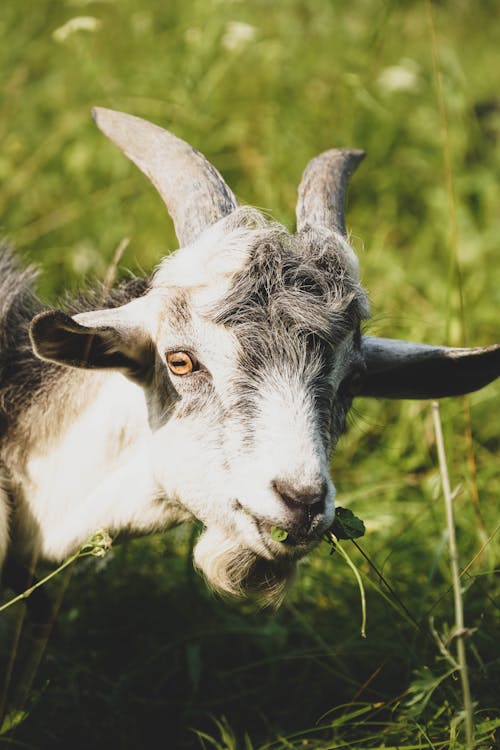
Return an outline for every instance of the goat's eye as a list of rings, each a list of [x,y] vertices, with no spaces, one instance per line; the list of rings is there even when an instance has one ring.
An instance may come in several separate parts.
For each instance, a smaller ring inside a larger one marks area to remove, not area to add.
[[[193,356],[187,352],[183,351],[174,351],[168,353],[166,358],[168,366],[171,372],[176,375],[181,376],[189,374],[197,369],[196,362]]]

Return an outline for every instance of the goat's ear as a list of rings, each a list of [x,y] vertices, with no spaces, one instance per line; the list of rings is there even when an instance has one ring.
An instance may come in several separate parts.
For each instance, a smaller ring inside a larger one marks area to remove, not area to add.
[[[152,362],[152,344],[146,329],[140,321],[142,316],[137,314],[142,298],[117,308],[94,311],[79,314],[72,317],[59,310],[53,310],[40,313],[32,320],[30,328],[30,337],[35,354],[41,359],[76,368],[99,369],[116,369],[133,378],[139,380],[146,374]]]
[[[494,345],[482,348],[452,348],[423,345],[399,340],[369,337],[363,337],[362,348],[367,369],[356,385],[356,395],[361,396],[402,399],[432,399],[460,395],[480,389],[500,375],[500,345]]]

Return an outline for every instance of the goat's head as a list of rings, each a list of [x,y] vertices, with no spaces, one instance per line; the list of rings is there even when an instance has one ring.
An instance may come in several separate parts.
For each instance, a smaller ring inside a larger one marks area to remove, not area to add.
[[[334,490],[329,471],[331,453],[342,430],[354,394],[420,398],[449,395],[479,388],[498,374],[499,350],[451,350],[362,337],[359,324],[368,316],[368,300],[359,282],[357,259],[347,240],[344,218],[346,181],[364,154],[355,150],[331,150],[309,163],[299,188],[296,234],[292,235],[253,209],[241,207],[217,171],[197,151],[164,130],[132,116],[100,109],[95,112],[97,124],[147,174],[159,191],[173,219],[181,248],[160,263],[147,293],[122,307],[68,316],[58,310],[40,314],[32,324],[32,338],[37,355],[69,366],[118,369],[145,389],[153,432],[168,435],[170,443],[156,442],[175,465],[175,477],[167,482],[170,495],[206,526],[194,552],[198,564],[215,587],[234,593],[261,591],[267,598],[279,598],[299,559],[317,543],[334,518]]]

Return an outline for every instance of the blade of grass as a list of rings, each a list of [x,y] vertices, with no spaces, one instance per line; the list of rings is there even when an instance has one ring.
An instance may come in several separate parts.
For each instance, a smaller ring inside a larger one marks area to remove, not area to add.
[[[360,593],[361,607],[362,614],[360,632],[362,638],[366,638],[366,598],[364,586],[360,575],[356,567],[348,554],[339,542],[336,536],[331,531],[326,534],[332,546],[332,549],[338,552],[351,569],[356,579]],[[351,541],[355,541],[352,538]]]
[[[473,750],[474,744],[473,708],[469,682],[465,648],[465,639],[464,610],[459,571],[458,550],[456,539],[453,506],[453,499],[450,484],[438,403],[433,401],[432,408],[441,479],[445,505],[450,557],[450,565],[453,583],[455,622],[455,633],[457,641],[457,659],[461,681],[465,722],[466,738],[466,744],[467,750]]]

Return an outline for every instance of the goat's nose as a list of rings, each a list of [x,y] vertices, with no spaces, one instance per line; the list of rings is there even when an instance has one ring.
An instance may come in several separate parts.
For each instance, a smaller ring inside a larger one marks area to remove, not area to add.
[[[289,481],[284,479],[276,479],[271,482],[272,489],[278,494],[288,509],[293,514],[294,522],[300,526],[310,526],[315,516],[322,514],[325,510],[325,502],[328,490],[327,482],[325,478],[320,478],[316,482],[306,485],[293,484]]]

